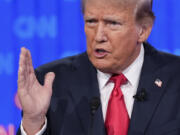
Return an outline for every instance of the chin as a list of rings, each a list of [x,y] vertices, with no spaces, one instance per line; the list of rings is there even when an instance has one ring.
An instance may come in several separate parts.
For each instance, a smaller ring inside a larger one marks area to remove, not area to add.
[[[115,66],[117,65],[110,63],[102,63],[94,62],[93,64],[95,68],[101,71],[101,72],[113,74],[118,74],[122,72],[122,70]]]
[[[107,63],[97,62],[92,62],[92,63],[94,67],[102,72],[107,73],[112,73],[112,65]]]
[[[89,57],[89,58],[94,67],[102,72],[107,73],[114,73],[113,70],[113,69],[115,66],[115,64],[111,62],[112,61],[106,58],[102,59],[98,59],[92,56],[92,58],[90,54]]]

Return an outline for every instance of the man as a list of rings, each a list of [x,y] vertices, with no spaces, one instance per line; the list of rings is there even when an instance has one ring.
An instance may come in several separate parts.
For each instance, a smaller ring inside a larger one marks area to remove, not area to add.
[[[153,26],[154,16],[152,12],[152,0],[82,0],[85,25],[85,30],[87,41],[87,52],[79,55],[60,60],[41,66],[34,73],[30,53],[27,49],[22,48],[20,57],[18,77],[18,94],[23,110],[23,117],[20,129],[17,134],[39,135],[43,134],[52,135],[132,135],[180,135],[180,76],[180,58],[172,55],[163,53],[156,50],[145,42],[149,35]]]

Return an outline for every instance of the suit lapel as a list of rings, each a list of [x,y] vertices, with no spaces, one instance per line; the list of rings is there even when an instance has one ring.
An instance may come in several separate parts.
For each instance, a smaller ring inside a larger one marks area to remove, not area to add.
[[[130,124],[128,135],[142,135],[146,133],[146,130],[148,126],[152,119],[153,115],[154,114],[163,94],[164,88],[164,84],[165,80],[163,80],[164,78],[161,73],[160,66],[162,66],[162,63],[159,63],[158,57],[157,55],[157,51],[153,49],[153,48],[146,44],[144,47],[145,47],[145,52],[144,63],[143,65],[141,74],[138,88],[137,93],[141,91],[143,89],[145,89],[147,96],[145,101],[137,101],[135,100],[132,114]],[[161,82],[162,80],[162,86],[155,83],[155,81],[156,83],[158,78]]]
[[[145,46],[145,53],[144,62],[141,74],[138,88],[137,93],[144,89],[146,90],[147,94],[147,98],[144,102],[135,101],[131,118],[128,135],[142,135],[146,133],[146,130],[149,124],[150,123],[163,94],[164,88],[166,86],[158,87],[155,83],[156,80],[159,79],[164,83],[166,81],[162,75],[160,68],[164,63],[159,63],[158,56],[158,52],[150,46],[146,44]],[[72,65],[74,71],[72,74],[73,86],[77,86],[70,90],[71,95],[75,104],[77,104],[76,111],[78,117],[80,121],[84,134],[88,134],[90,127],[90,117],[91,119],[90,111],[90,107],[89,103],[93,97],[100,97],[96,71],[88,59],[87,54],[83,54],[85,55],[80,58],[76,59]],[[93,128],[93,135],[105,135],[104,121],[103,119],[101,105],[96,112],[94,117]]]
[[[76,86],[75,88],[71,89],[72,97],[74,101],[77,105],[76,112],[79,119],[82,127],[85,134],[89,134],[88,133],[90,129],[91,120],[90,107],[90,101],[91,101],[93,97],[98,97],[100,98],[99,88],[97,79],[96,70],[92,65],[89,60],[86,53],[84,56],[74,61],[73,64],[74,71],[72,74],[73,83],[75,83],[71,86]],[[104,121],[103,120],[101,105],[100,105],[94,116],[93,125],[93,135],[105,135]]]

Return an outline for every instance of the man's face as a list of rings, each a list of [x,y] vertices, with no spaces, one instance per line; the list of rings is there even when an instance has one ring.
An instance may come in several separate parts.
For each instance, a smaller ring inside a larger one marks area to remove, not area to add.
[[[119,73],[132,63],[138,55],[140,51],[140,43],[138,42],[139,36],[139,29],[135,21],[134,7],[132,5],[128,7],[117,5],[120,3],[113,2],[110,0],[86,0],[85,7],[84,15],[85,25],[85,30],[87,41],[87,52],[90,60],[94,66],[98,69],[103,72],[110,73]]]

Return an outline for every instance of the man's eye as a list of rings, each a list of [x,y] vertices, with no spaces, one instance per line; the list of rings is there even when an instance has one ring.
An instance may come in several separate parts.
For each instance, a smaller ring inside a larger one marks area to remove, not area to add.
[[[88,20],[85,21],[88,23],[93,23],[98,22],[96,20],[92,19]]]
[[[120,25],[120,23],[115,21],[109,21],[108,23],[112,25]]]
[[[86,20],[86,25],[90,27],[92,27],[96,26],[97,22],[97,20],[93,19],[88,19],[90,20]]]
[[[116,21],[114,21],[108,20],[106,23],[109,28],[114,30],[119,29],[122,24],[120,22]]]

